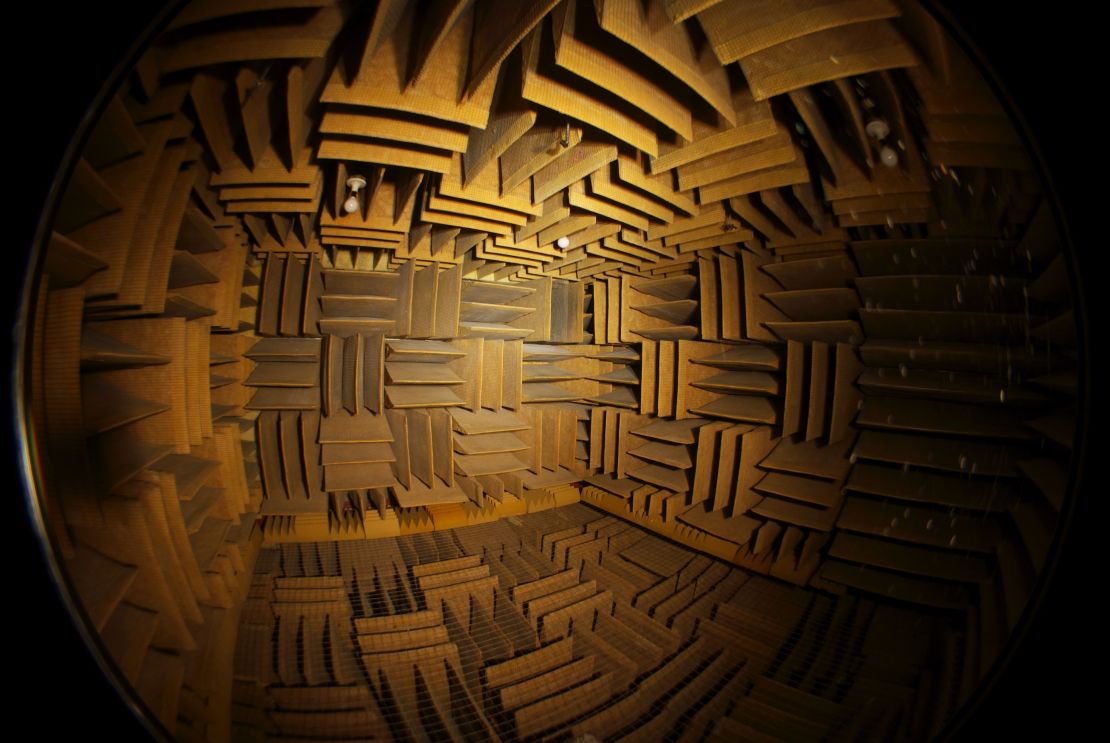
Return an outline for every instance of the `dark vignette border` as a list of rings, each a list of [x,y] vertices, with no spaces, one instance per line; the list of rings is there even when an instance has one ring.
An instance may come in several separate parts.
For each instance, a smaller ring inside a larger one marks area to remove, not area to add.
[[[21,490],[24,453],[19,442],[20,369],[15,366],[23,327],[24,280],[40,256],[31,252],[45,223],[44,203],[51,206],[103,101],[180,2],[167,2],[56,5],[42,2],[28,7],[11,34],[29,50],[10,67],[9,106],[19,113],[8,132],[4,164],[16,192],[9,213],[15,228],[10,238],[3,310],[12,330],[8,345],[11,395],[3,398],[9,424],[4,428],[13,485]],[[1098,211],[1089,188],[1098,188],[1092,168],[1099,153],[1098,122],[1082,105],[1092,103],[1094,50],[1103,42],[1095,38],[1094,22],[1048,6],[1023,13],[1003,4],[923,0],[965,46],[970,38],[972,58],[988,63],[987,76],[1019,125],[1055,199],[1055,212],[1068,254],[1081,338],[1089,342],[1095,313],[1081,301],[1097,297],[1096,273],[1081,249],[1095,250],[1093,220]],[[1089,603],[1097,521],[1091,490],[1096,484],[1088,474],[1085,484],[1073,476],[1073,488],[1087,493],[1070,501],[1064,519],[1071,522],[1064,539],[1061,530],[1052,562],[1035,595],[1036,616],[1027,615],[992,678],[944,732],[952,740],[981,740],[1019,731],[1026,737],[1080,731],[1098,708],[1093,688],[1085,687],[1077,673],[1098,635]],[[12,663],[12,681],[19,679],[13,710],[24,727],[53,738],[86,737],[95,730],[119,741],[166,735],[138,718],[139,704],[124,702],[89,647],[86,632],[74,624],[69,604],[56,587],[53,562],[35,529],[35,516],[16,492],[8,497],[8,518],[16,532],[6,543],[19,613],[6,638],[12,649],[31,649],[28,661]],[[1097,408],[1092,374],[1098,366],[1094,346],[1085,341],[1081,355],[1081,433]],[[1097,451],[1102,441],[1096,431],[1087,431],[1074,455],[1073,474],[1083,477],[1082,450]]]

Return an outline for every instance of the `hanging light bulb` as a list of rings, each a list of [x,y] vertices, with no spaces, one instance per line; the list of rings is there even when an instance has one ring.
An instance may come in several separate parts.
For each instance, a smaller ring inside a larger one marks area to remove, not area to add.
[[[898,165],[899,161],[898,155],[895,149],[889,146],[883,146],[880,151],[880,160],[885,167],[892,168]]]
[[[366,186],[366,180],[360,176],[352,176],[347,179],[346,184],[350,190],[350,195],[346,200],[343,205],[345,213],[350,214],[358,210],[359,206],[359,201],[357,195],[360,189]]]
[[[560,249],[565,249],[569,246],[570,242],[568,237],[564,236],[559,238],[556,243]]]

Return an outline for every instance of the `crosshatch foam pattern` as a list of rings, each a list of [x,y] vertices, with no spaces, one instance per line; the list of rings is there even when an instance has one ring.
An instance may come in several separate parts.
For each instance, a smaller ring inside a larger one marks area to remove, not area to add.
[[[693,551],[582,503],[475,526],[368,541],[292,543],[262,549],[243,611],[234,668],[233,733],[234,740],[717,740],[766,739],[801,740],[918,737],[931,722],[921,712],[955,701],[935,698],[946,686],[936,680],[961,669],[961,631],[940,615],[930,616],[850,596],[830,596],[757,575]]]
[[[300,740],[382,735],[413,739],[519,737],[803,739],[831,729],[830,737],[935,734],[1007,649],[1065,524],[1079,390],[1075,295],[1048,197],[1007,113],[945,30],[914,2],[717,0],[198,1],[185,5],[89,124],[56,205],[27,327],[28,433],[53,546],[118,675],[166,731],[190,743],[230,737],[233,654],[269,650],[263,697],[237,683],[236,732]],[[538,534],[473,542],[478,523],[541,524]],[[332,687],[339,696],[298,714],[298,693]],[[387,558],[354,559],[362,542],[397,545]],[[610,521],[593,531],[568,515],[593,510]],[[326,709],[359,711],[337,724]],[[347,212],[353,175],[364,184]]]

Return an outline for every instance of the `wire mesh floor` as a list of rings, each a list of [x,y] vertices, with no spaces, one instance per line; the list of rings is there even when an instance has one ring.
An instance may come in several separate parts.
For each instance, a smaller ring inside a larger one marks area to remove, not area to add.
[[[242,616],[235,665],[233,732],[235,740],[704,740],[773,739],[800,740],[922,737],[927,711],[947,704],[937,675],[958,670],[958,660],[932,651],[954,632],[944,619],[849,596],[832,596],[749,573],[660,538],[582,503],[489,524],[374,541],[289,544],[263,550]]]

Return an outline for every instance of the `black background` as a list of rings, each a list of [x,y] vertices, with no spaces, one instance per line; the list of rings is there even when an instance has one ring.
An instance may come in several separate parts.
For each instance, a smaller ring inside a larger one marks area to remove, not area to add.
[[[4,146],[0,168],[5,177],[6,255],[4,309],[8,327],[13,327],[26,261],[38,219],[68,145],[101,86],[156,15],[157,7],[133,8],[128,3],[53,3],[21,4],[19,21],[9,24]],[[1090,6],[1072,3],[1040,4],[1026,13],[1011,4],[950,2],[937,3],[964,28],[997,74],[1031,132],[1055,187],[1082,269],[1080,279],[1089,309],[1097,306],[1093,252],[1106,250],[1105,238],[1095,241],[1095,224],[1107,205],[1094,202],[1105,181],[1105,124],[1094,106],[1103,102],[1105,83],[1095,50],[1107,40],[1095,38],[1096,19],[1080,17]],[[959,740],[995,739],[1011,733],[1027,738],[1071,739],[1086,731],[1101,703],[1094,694],[1105,682],[1084,677],[1102,672],[1100,625],[1105,625],[1094,601],[1107,581],[1105,552],[1095,550],[1104,528],[1089,474],[1058,569],[1035,623],[998,683],[956,736]],[[6,707],[7,726],[50,739],[93,736],[125,741],[149,737],[106,682],[73,627],[56,594],[22,504],[11,426],[5,430],[10,464],[4,594],[6,680],[15,693]],[[1098,459],[1101,440],[1092,434],[1088,445]],[[1097,339],[1098,310],[1087,310]],[[1098,416],[1092,399],[1091,417]]]

